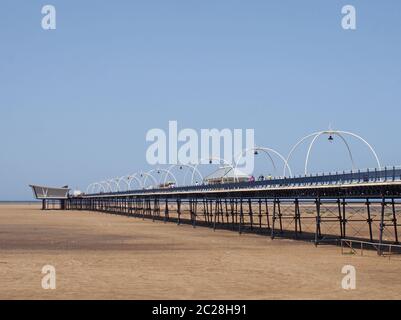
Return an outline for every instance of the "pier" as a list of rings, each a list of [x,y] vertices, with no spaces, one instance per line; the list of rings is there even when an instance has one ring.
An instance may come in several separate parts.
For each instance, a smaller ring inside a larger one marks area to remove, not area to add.
[[[189,224],[195,227],[204,226],[216,229],[229,229],[240,233],[253,232],[269,236],[273,239],[277,237],[312,240],[316,245],[330,241],[339,241],[343,239],[358,239],[377,244],[379,255],[384,244],[399,244],[399,226],[401,199],[401,169],[393,167],[375,170],[323,175],[314,175],[249,182],[240,182],[157,189],[87,194],[70,197],[64,201],[65,210],[83,210],[130,216],[145,219],[159,220],[179,224]]]

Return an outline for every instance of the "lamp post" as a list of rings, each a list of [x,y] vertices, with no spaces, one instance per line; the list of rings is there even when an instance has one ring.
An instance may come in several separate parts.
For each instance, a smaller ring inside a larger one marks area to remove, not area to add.
[[[276,170],[276,166],[274,161],[272,155],[273,154],[279,157],[284,163],[285,168],[288,169],[290,176],[292,176],[292,171],[287,161],[283,155],[277,151],[271,148],[265,147],[254,147],[246,149],[245,149],[241,151],[241,152],[236,158],[236,159],[235,165],[237,169],[240,159],[249,152],[253,152],[254,155],[259,155],[260,151],[266,154],[269,158],[273,166],[274,170]]]
[[[346,147],[351,161],[353,170],[357,169],[356,168],[353,155],[350,146],[345,138],[345,136],[353,137],[360,141],[367,146],[373,155],[377,163],[378,169],[381,169],[381,163],[377,154],[373,147],[362,137],[354,133],[347,131],[333,130],[329,130],[316,132],[308,135],[304,137],[300,140],[294,145],[286,159],[288,164],[293,154],[298,147],[308,139],[312,139],[310,144],[309,144],[304,167],[304,174],[307,175],[308,173],[308,166],[311,153],[314,145],[319,138],[324,135],[329,135],[328,140],[333,143],[335,135],[342,140]],[[284,176],[287,169],[285,166],[284,171]]]

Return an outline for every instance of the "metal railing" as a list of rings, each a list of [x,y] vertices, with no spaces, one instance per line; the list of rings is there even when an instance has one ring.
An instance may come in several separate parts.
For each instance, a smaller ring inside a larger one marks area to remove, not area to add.
[[[401,255],[401,245],[374,242],[370,242],[358,240],[350,239],[340,239],[341,249],[341,253],[342,255],[346,254],[345,248],[348,248],[349,250],[347,254],[357,254],[359,249],[361,256],[364,256],[364,252],[368,250],[368,248],[372,248],[376,250],[379,256],[388,256],[390,260],[392,256],[396,254]]]
[[[109,193],[98,193],[102,195],[122,195],[140,193],[140,194],[149,193],[163,193],[198,192],[220,190],[254,189],[263,188],[272,188],[295,187],[336,185],[349,184],[357,184],[401,181],[401,168],[394,167],[390,168],[386,168],[361,171],[354,171],[331,174],[322,174],[294,177],[290,177],[276,178],[259,181],[247,182],[240,182],[216,184],[211,185],[205,184],[193,186],[189,186],[170,188],[158,188]]]

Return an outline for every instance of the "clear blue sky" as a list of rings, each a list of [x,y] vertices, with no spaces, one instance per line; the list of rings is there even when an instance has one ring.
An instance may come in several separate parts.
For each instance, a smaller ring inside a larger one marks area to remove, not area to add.
[[[327,129],[330,122],[334,128],[356,132],[374,145],[385,165],[401,164],[400,132],[401,112],[401,2],[397,0],[298,1],[236,0],[201,1],[197,0],[119,1],[50,1],[2,0],[0,6],[0,200],[32,199],[28,183],[63,185],[84,189],[88,183],[104,178],[134,172],[147,167],[145,133],[153,127],[167,128],[168,120],[178,120],[180,128],[255,128],[257,144],[272,147],[286,154],[297,139],[311,132]],[[342,146],[329,148],[322,141],[316,148],[311,165],[312,171],[347,169],[350,163]],[[54,4],[57,11],[57,31],[44,31],[41,27],[41,7],[46,4]],[[350,3],[357,8],[357,31],[344,31],[341,27],[341,7]],[[362,145],[355,143],[355,156],[360,167],[375,166],[374,161]],[[292,163],[298,173],[302,171],[302,154]]]

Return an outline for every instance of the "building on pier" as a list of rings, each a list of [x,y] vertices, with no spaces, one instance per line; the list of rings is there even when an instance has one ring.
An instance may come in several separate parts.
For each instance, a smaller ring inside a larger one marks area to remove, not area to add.
[[[30,185],[33,192],[35,198],[42,201],[42,209],[44,210],[51,206],[58,204],[60,205],[60,209],[64,209],[65,204],[65,200],[68,199],[70,189],[66,186],[60,188],[58,187],[53,187],[34,185]]]
[[[246,182],[250,180],[251,176],[245,173],[238,169],[231,166],[221,166],[219,169],[212,173],[204,179],[207,184],[218,184],[227,183],[242,182]]]

